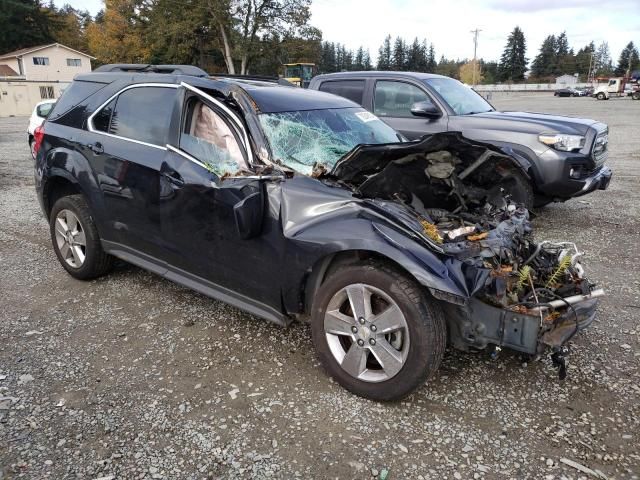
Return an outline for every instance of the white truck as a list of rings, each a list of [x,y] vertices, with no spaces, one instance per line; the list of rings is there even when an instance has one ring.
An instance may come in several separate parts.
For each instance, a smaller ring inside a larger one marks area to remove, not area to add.
[[[631,96],[635,100],[640,99],[640,86],[637,78],[616,77],[614,78],[610,78],[607,83],[597,86],[593,92],[592,96],[599,100],[607,100],[613,96],[619,97],[626,96]]]

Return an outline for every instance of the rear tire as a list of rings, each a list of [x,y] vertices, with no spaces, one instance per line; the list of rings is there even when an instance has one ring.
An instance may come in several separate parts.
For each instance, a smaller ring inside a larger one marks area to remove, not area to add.
[[[62,197],[55,202],[50,215],[50,232],[54,250],[61,264],[70,275],[77,279],[86,280],[98,277],[108,272],[113,264],[113,257],[105,253],[101,245],[98,232],[85,199],[81,194]]]
[[[341,266],[320,286],[313,303],[311,319],[313,341],[320,360],[328,372],[340,385],[357,395],[377,401],[389,401],[401,399],[415,390],[437,371],[442,359],[446,345],[446,326],[441,308],[415,280],[400,272],[381,263],[371,263]],[[361,317],[357,312],[365,312]]]
[[[30,152],[32,157],[35,161],[36,158],[35,147],[35,139],[33,138],[32,137],[29,141]]]

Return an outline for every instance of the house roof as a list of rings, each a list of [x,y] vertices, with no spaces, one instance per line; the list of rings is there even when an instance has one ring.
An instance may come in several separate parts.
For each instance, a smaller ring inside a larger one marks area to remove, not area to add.
[[[18,73],[13,70],[12,68],[5,64],[0,64],[0,76],[18,76]]]
[[[95,57],[71,48],[59,43],[53,43],[42,45],[29,47],[2,54],[0,54],[0,59],[13,58],[20,57],[26,54],[51,47],[56,46],[64,48],[70,51],[74,52],[92,59],[95,59]]]

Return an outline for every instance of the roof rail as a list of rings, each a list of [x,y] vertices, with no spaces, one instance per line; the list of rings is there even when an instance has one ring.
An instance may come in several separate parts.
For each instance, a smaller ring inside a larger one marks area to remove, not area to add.
[[[92,71],[97,72],[121,72],[144,73],[180,74],[201,77],[207,77],[208,73],[198,67],[187,65],[163,65],[141,64],[108,64],[99,67]]]
[[[249,80],[269,82],[276,83],[280,85],[289,86],[296,86],[285,79],[273,76],[257,75],[245,75],[233,74],[219,73],[215,73],[210,75],[210,77],[217,77],[234,79],[243,80]]]

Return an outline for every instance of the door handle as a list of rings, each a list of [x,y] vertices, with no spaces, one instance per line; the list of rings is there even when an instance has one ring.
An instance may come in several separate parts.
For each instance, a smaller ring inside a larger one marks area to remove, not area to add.
[[[85,146],[88,148],[96,154],[102,154],[104,151],[103,145],[99,142],[95,142],[97,143],[90,143]]]
[[[178,172],[174,170],[169,170],[171,171],[165,171],[161,172],[164,177],[171,183],[174,185],[178,186],[182,186],[186,183],[182,177]]]

